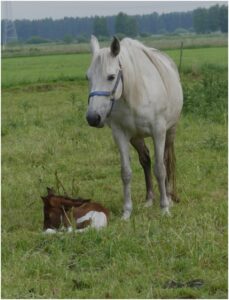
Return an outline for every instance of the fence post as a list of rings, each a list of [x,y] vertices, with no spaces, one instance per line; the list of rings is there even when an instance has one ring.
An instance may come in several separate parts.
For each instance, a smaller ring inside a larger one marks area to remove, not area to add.
[[[181,71],[182,62],[183,52],[183,41],[181,42],[180,51],[180,55],[179,68],[179,74]]]

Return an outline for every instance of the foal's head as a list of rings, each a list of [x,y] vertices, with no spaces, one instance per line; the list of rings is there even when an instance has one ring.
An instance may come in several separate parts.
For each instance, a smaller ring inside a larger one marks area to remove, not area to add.
[[[120,44],[117,38],[114,38],[111,44],[110,48],[106,48],[100,49],[98,41],[93,35],[91,39],[92,60],[91,64],[87,72],[86,76],[89,82],[89,87],[90,91],[88,101],[88,108],[86,117],[88,122],[90,126],[97,127],[103,127],[107,117],[110,115],[113,105],[113,101],[120,98],[122,94],[121,71],[121,67],[119,59]]]
[[[48,195],[44,197],[41,197],[43,201],[44,205],[43,210],[44,208],[44,217],[43,230],[52,229],[59,229],[60,226],[62,222],[62,220],[66,218],[66,213],[73,207],[78,207],[85,203],[85,202],[89,202],[91,200],[85,200],[80,198],[76,199],[72,199],[67,197],[59,196],[55,195],[53,190],[47,187]]]

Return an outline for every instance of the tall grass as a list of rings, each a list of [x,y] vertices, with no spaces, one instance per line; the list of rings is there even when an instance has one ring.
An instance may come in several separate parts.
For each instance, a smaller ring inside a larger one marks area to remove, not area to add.
[[[187,80],[183,75],[184,106],[183,111],[190,114],[214,121],[221,122],[225,124],[227,123],[227,117],[228,115],[227,110],[228,88],[227,69],[212,65],[202,65],[201,70],[193,75],[198,79],[190,83],[190,77],[192,74],[192,70],[187,77]]]

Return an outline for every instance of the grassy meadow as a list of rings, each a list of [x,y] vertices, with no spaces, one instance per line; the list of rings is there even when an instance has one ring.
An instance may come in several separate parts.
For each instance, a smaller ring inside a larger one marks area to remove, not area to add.
[[[178,49],[183,41],[183,43],[185,48],[189,48],[212,47],[226,47],[228,43],[228,38],[227,34],[206,34],[202,35],[192,34],[188,34],[186,35],[156,35],[148,37],[141,37],[140,40],[141,41],[148,46],[153,47],[157,49]],[[2,57],[29,56],[34,56],[54,54],[68,54],[85,53],[90,51],[90,47],[89,43],[76,43],[67,44],[59,42],[51,42],[53,43],[33,44],[13,44],[3,49],[2,53]],[[101,41],[100,44],[103,47],[110,45],[110,38],[106,41]]]
[[[152,208],[144,209],[145,187],[142,170],[138,162],[137,154],[131,150],[133,175],[132,192],[134,208],[130,222],[121,221],[122,195],[119,155],[108,128],[100,129],[89,128],[85,119],[88,88],[85,79],[85,73],[90,61],[90,54],[65,54],[45,56],[2,58],[2,269],[2,298],[200,298],[227,298],[227,108],[227,47],[211,48],[184,49],[181,76],[184,92],[184,107],[177,134],[176,145],[178,190],[181,202],[173,206],[171,217],[163,217],[160,212],[158,187],[154,178],[156,200]],[[110,209],[111,217],[109,227],[99,232],[92,231],[82,234],[60,234],[48,236],[42,234],[43,217],[42,202],[39,196],[46,194],[46,186],[53,187],[57,190],[56,172],[70,196],[90,197],[100,202]],[[179,60],[179,50],[174,49],[166,51],[178,64]],[[152,140],[148,139],[147,143],[153,156]]]

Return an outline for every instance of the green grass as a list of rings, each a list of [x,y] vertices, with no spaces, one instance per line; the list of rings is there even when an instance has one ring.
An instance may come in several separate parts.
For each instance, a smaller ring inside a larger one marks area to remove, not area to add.
[[[119,156],[108,128],[100,129],[89,128],[85,119],[85,113],[87,106],[87,82],[78,78],[83,78],[89,59],[89,55],[36,56],[35,65],[33,58],[23,58],[3,59],[2,120],[2,298],[9,298],[227,298],[227,134],[226,107],[221,118],[214,119],[210,113],[202,114],[210,91],[216,88],[214,84],[206,86],[205,61],[197,75],[190,64],[189,72],[181,74],[187,101],[178,129],[176,143],[177,169],[177,182],[181,203],[173,206],[171,218],[162,217],[159,208],[159,194],[155,180],[156,203],[149,209],[143,208],[145,190],[142,170],[138,162],[137,154],[131,150],[133,175],[132,188],[134,207],[133,216],[129,222],[120,221],[122,205],[122,190]],[[91,231],[77,235],[71,234],[48,236],[42,234],[43,217],[41,195],[45,195],[47,185],[56,188],[55,171],[57,171],[60,179],[71,196],[73,190],[83,197],[90,197],[102,203],[111,210],[111,219],[108,228],[100,232]],[[214,58],[214,66],[209,66],[208,73],[217,73],[219,80],[223,79],[223,86],[212,97],[228,100],[225,91],[227,73],[224,69],[227,63],[225,59],[223,70],[217,70],[217,54],[208,49]],[[168,288],[168,282],[172,280],[184,283],[195,279],[202,279],[204,284],[198,288],[185,287],[179,288]],[[206,49],[193,51],[193,60],[197,59],[198,52],[200,65]],[[202,93],[201,100],[202,104],[196,112],[190,109],[198,99],[198,93]],[[148,138],[147,143],[153,153],[152,141]],[[64,76],[73,76],[73,81],[65,80]],[[170,55],[176,57],[176,52],[171,51]],[[63,68],[57,69],[58,62]],[[200,82],[196,93],[196,83]],[[22,66],[15,70],[15,65]]]
[[[2,87],[9,87],[17,85],[25,85],[35,83],[43,83],[61,81],[73,81],[79,79],[85,79],[86,70],[88,66],[90,55],[86,54],[75,55],[71,54],[72,55],[64,55],[42,56],[33,57],[13,58],[6,58],[2,60],[2,69],[4,76],[2,79]]]
[[[185,34],[183,35],[153,35],[149,37],[139,38],[138,39],[148,46],[163,50],[168,49],[176,49],[180,47],[182,41],[184,45],[184,48],[188,48],[213,47],[226,47],[228,43],[228,38],[227,34]],[[56,54],[72,54],[90,52],[89,39],[87,43],[80,43],[64,44],[60,42],[59,43],[51,42],[53,43],[35,44],[29,44],[9,45],[4,49],[2,51],[2,57],[29,56],[34,56]],[[112,38],[108,38],[107,41],[100,42],[102,47],[109,46]]]
[[[2,87],[10,87],[20,85],[55,82],[65,81],[84,80],[85,78],[86,71],[89,65],[91,54],[73,54],[65,55],[42,56],[32,57],[8,58],[3,58],[2,63],[2,71],[4,75],[2,78]],[[203,64],[217,64],[217,66],[227,69],[227,50],[226,46],[221,48],[184,49],[183,56],[182,67],[184,70],[192,68],[191,69],[197,72]],[[166,53],[172,57],[178,65],[179,64],[180,50],[167,50]]]
[[[213,48],[206,48],[188,49],[184,49],[183,51],[182,66],[184,70],[188,68],[191,68],[196,71],[200,69],[202,65],[217,65],[218,68],[222,67],[223,68],[227,69],[228,54],[227,47],[217,48],[211,47]],[[180,50],[167,50],[166,53],[174,59],[177,64],[179,64],[180,54]]]
[[[159,36],[155,35],[151,37],[142,38],[141,41],[151,47],[154,47],[158,49],[175,49],[180,48],[181,44],[182,41],[183,43],[184,48],[195,49],[193,48],[214,47],[218,47],[227,46],[227,38],[228,40],[227,34],[201,34],[203,35],[195,34],[189,34],[185,35],[173,35]]]

